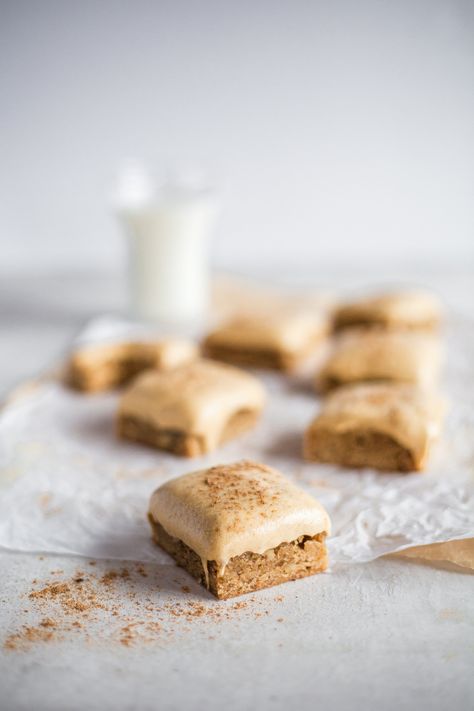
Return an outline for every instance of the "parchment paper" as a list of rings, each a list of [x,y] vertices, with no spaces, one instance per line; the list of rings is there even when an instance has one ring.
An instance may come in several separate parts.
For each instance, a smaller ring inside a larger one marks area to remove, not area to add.
[[[302,433],[320,405],[307,378],[286,378],[277,374],[259,373],[270,395],[262,421],[254,430],[208,456],[190,461],[117,440],[114,429],[118,393],[85,396],[68,390],[56,379],[47,379],[10,400],[0,416],[0,546],[15,550],[75,554],[92,557],[137,560],[165,560],[166,556],[150,543],[146,514],[150,493],[167,479],[192,470],[244,458],[256,459],[276,467],[320,499],[331,515],[334,533],[329,541],[331,565],[362,562],[411,547],[474,538],[474,408],[471,395],[474,381],[474,327],[467,318],[451,316],[446,333],[448,358],[443,390],[451,404],[442,439],[434,450],[428,471],[422,474],[381,474],[370,471],[355,472],[304,462],[301,456]],[[81,342],[137,337],[137,327],[114,318],[102,317],[89,325],[80,337]],[[468,568],[472,560],[467,553],[462,559]],[[473,551],[468,542],[463,548]]]

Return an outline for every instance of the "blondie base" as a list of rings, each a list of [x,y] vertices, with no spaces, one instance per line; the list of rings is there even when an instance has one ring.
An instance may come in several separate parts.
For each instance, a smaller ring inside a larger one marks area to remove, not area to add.
[[[177,564],[189,573],[219,599],[226,599],[322,572],[327,569],[328,559],[325,542],[326,534],[320,533],[313,537],[303,536],[294,541],[281,543],[278,547],[269,550],[262,554],[247,552],[231,559],[221,574],[215,561],[203,562],[197,553],[180,540],[169,535],[150,515],[149,519],[152,530],[153,540],[174,558]],[[206,571],[204,565],[208,566]]]

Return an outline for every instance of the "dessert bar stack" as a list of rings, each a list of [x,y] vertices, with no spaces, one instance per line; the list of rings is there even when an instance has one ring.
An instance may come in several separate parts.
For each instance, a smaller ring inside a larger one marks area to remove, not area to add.
[[[433,296],[420,292],[405,292],[380,295],[340,305],[334,313],[334,333],[330,350],[315,379],[316,390],[326,396],[319,413],[309,425],[304,438],[304,455],[307,460],[330,463],[352,468],[373,468],[381,470],[405,472],[422,470],[426,466],[432,445],[440,432],[444,406],[437,389],[442,357],[437,329],[440,323],[440,309]]]

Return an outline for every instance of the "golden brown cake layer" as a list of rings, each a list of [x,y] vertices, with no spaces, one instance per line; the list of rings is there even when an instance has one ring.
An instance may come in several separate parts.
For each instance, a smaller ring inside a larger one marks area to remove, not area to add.
[[[196,434],[188,434],[182,431],[170,429],[158,429],[146,421],[125,414],[118,419],[118,436],[125,439],[148,445],[155,448],[165,450],[177,455],[191,458],[204,455],[209,451],[207,442],[205,438]],[[223,428],[217,446],[242,434],[246,431],[252,429],[259,419],[260,411],[253,411],[244,409],[232,415]]]
[[[317,534],[313,537],[301,536],[294,541],[281,543],[280,545],[261,554],[249,552],[233,557],[227,564],[223,573],[217,561],[203,561],[199,555],[182,541],[169,535],[161,525],[155,521],[150,513],[149,518],[154,541],[174,558],[178,565],[183,568],[219,599],[226,599],[325,571],[328,564],[327,550],[325,544],[326,533]]]
[[[412,452],[407,448],[402,446],[393,438],[385,434],[369,429],[356,429],[350,432],[337,433],[321,427],[305,439],[305,458],[323,463],[332,463],[348,468],[371,468],[383,471],[399,471],[404,472],[413,471],[417,469]]]
[[[205,355],[216,360],[245,367],[277,370],[289,373],[295,370],[306,361],[307,358],[313,354],[320,341],[318,339],[315,344],[311,344],[308,348],[296,354],[275,350],[254,348],[250,349],[221,345],[205,344],[204,349]]]

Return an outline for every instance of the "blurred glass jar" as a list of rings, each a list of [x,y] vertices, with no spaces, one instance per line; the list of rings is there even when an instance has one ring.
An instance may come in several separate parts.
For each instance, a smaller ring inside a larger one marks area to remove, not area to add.
[[[137,319],[168,324],[179,324],[196,323],[205,317],[209,303],[210,287],[210,243],[218,212],[218,202],[215,193],[194,177],[182,176],[156,184],[144,168],[138,165],[130,165],[120,173],[115,200],[117,211],[127,236],[129,293],[131,315]]]

